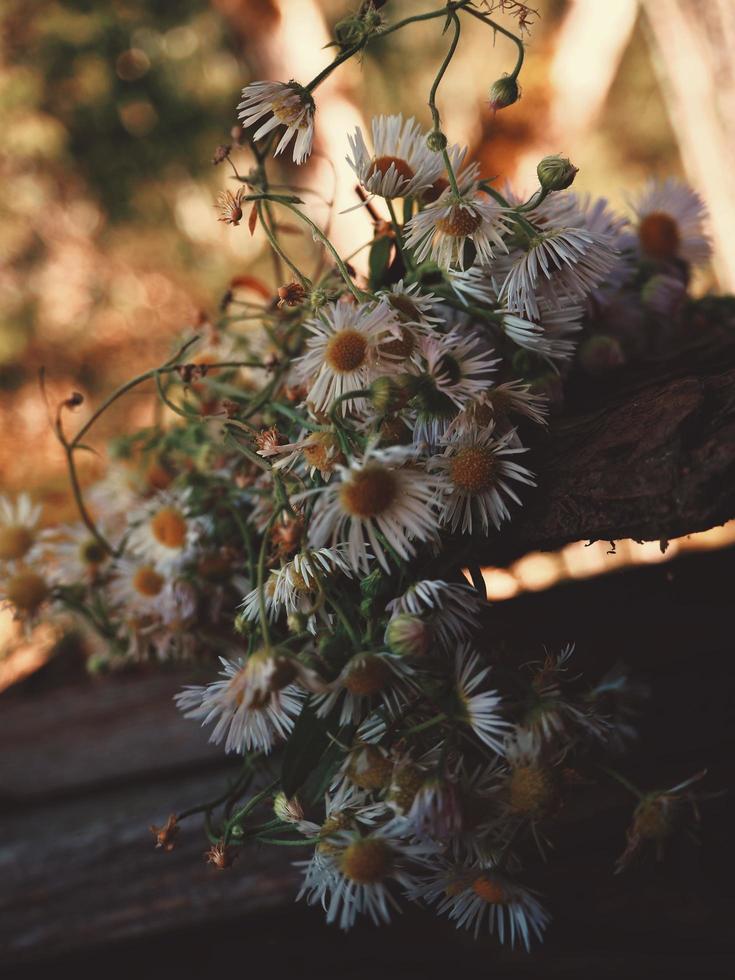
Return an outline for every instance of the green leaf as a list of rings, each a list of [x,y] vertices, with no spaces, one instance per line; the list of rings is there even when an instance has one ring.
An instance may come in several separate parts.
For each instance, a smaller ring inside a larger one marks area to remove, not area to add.
[[[326,723],[318,717],[308,701],[304,706],[294,726],[284,751],[281,772],[281,783],[283,791],[289,798],[295,795],[311,773],[316,767],[330,744]]]
[[[386,236],[382,236],[375,239],[371,247],[369,257],[370,286],[373,290],[387,283],[386,277],[392,246],[392,239]]]

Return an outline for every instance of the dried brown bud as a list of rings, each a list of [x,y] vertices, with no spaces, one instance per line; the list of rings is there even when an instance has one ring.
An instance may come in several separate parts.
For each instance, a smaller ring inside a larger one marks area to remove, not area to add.
[[[232,419],[236,418],[239,412],[240,407],[238,403],[229,399],[223,399],[221,404],[227,418]]]
[[[171,814],[164,825],[160,827],[153,825],[149,828],[155,839],[155,847],[170,853],[175,847],[175,842],[180,829],[177,823],[177,818],[175,814]]]
[[[263,430],[255,434],[255,442],[260,454],[267,456],[277,452],[280,442],[280,433],[275,425],[267,429]]]
[[[304,287],[295,281],[278,288],[278,295],[279,299],[277,305],[279,309],[285,306],[292,307],[298,306],[305,300],[307,293]]]
[[[224,870],[232,866],[238,855],[237,851],[221,842],[211,847],[204,855],[206,861],[220,870]]]
[[[225,161],[229,157],[231,146],[222,144],[216,147],[212,159],[212,164],[216,166]]]
[[[244,193],[244,189],[240,187],[234,196],[229,190],[222,191],[218,196],[214,206],[219,215],[218,220],[237,226],[243,218],[242,201]]]

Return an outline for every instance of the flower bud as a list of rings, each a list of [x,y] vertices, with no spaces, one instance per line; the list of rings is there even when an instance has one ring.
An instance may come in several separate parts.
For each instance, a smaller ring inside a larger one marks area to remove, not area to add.
[[[274,797],[273,808],[274,815],[280,820],[286,823],[297,823],[303,819],[304,813],[301,805],[297,797],[288,798],[284,792],[280,792]]]
[[[514,76],[503,76],[495,81],[491,87],[489,104],[493,111],[505,108],[515,103],[520,97],[520,89]]]
[[[426,143],[429,149],[433,152],[440,152],[447,147],[447,138],[444,133],[438,130],[433,130],[426,136]]]
[[[405,406],[410,397],[410,391],[406,383],[399,377],[380,376],[369,387],[371,404],[378,416],[398,411]]]
[[[579,356],[580,365],[587,374],[594,376],[601,375],[623,365],[626,359],[622,348],[617,338],[604,334],[596,334],[585,341],[580,347]]]
[[[406,657],[424,657],[428,651],[431,638],[431,630],[428,624],[418,617],[407,614],[398,614],[389,621],[386,630],[385,639],[391,652]]]
[[[546,191],[558,191],[568,188],[574,180],[578,169],[572,164],[570,160],[559,155],[550,155],[543,158],[537,166],[537,175],[542,188]]]

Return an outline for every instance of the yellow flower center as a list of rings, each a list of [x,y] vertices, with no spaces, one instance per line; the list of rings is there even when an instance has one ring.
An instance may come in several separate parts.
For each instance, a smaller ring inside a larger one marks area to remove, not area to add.
[[[390,681],[392,673],[384,659],[376,656],[369,655],[357,661],[349,670],[343,682],[347,691],[354,695],[371,695],[384,689]]]
[[[676,256],[681,240],[678,226],[674,218],[664,212],[653,212],[643,217],[638,230],[639,239],[644,252],[654,259],[669,259]]]
[[[481,215],[465,207],[454,205],[446,217],[440,218],[436,223],[437,229],[448,236],[462,238],[470,235],[477,230],[482,223]]]
[[[534,766],[521,766],[513,770],[510,781],[510,802],[512,809],[520,813],[538,815],[550,807],[555,795],[555,785],[552,773],[548,770]]]
[[[5,526],[0,528],[0,560],[10,561],[22,558],[31,548],[34,538],[32,531],[25,526]]]
[[[341,458],[341,454],[337,452],[337,440],[333,434],[316,432],[311,434],[306,440],[308,444],[304,446],[302,453],[308,465],[319,470],[323,474],[331,472],[334,468],[335,463]]]
[[[351,821],[351,816],[349,811],[346,810],[342,811],[336,811],[327,818],[322,825],[319,833],[320,841],[316,849],[323,854],[333,854],[338,853],[340,849],[339,845],[329,840],[329,837],[334,835],[340,831],[349,828]]]
[[[339,491],[341,506],[352,516],[362,518],[371,518],[384,513],[394,504],[399,491],[399,482],[394,472],[379,464],[369,464],[362,469],[356,472],[342,486]]]
[[[186,539],[186,521],[179,511],[173,507],[164,507],[155,514],[151,521],[151,531],[156,540],[165,547],[171,549],[181,549]]]
[[[294,98],[293,93],[289,93],[273,100],[271,104],[271,108],[274,115],[279,122],[287,126],[296,125],[305,107],[299,99]],[[308,124],[308,113],[301,122],[298,128],[305,128]]]
[[[356,841],[346,848],[340,859],[340,869],[345,876],[358,884],[374,884],[383,881],[393,868],[393,854],[390,848],[383,840],[375,838],[367,838]]]
[[[132,579],[132,586],[139,594],[147,598],[154,597],[160,593],[164,584],[164,578],[150,566],[141,566],[135,573]]]
[[[363,789],[372,791],[385,787],[390,779],[392,767],[390,759],[374,746],[365,745],[352,752],[347,769],[347,774],[351,782]]]
[[[666,837],[671,830],[671,823],[669,809],[664,801],[659,797],[645,800],[637,807],[634,818],[634,829],[636,834],[645,839],[652,840],[660,840]]]
[[[480,493],[491,489],[495,484],[497,464],[494,453],[489,447],[481,446],[472,446],[461,449],[451,461],[450,466],[450,475],[452,482],[456,488],[467,493]]]
[[[389,155],[383,155],[375,158],[372,163],[368,174],[368,178],[377,172],[384,176],[388,171],[392,164],[399,176],[407,180],[412,179],[416,175],[414,171],[406,161],[400,158]]]
[[[481,899],[489,904],[504,904],[507,900],[506,892],[500,884],[486,875],[482,875],[473,881],[472,886],[473,890]]]
[[[348,373],[353,372],[362,366],[366,360],[368,345],[365,336],[357,330],[351,329],[344,329],[333,335],[327,343],[325,358],[326,362],[332,370],[338,373]]]
[[[49,590],[45,580],[38,573],[28,571],[18,573],[10,578],[7,584],[6,591],[7,598],[21,611],[32,614],[41,604],[48,594]]]

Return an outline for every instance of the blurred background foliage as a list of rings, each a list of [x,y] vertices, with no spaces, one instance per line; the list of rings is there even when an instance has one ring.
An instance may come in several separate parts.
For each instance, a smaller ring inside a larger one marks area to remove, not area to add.
[[[4,424],[0,468],[5,489],[35,488],[53,507],[66,508],[62,456],[52,439],[37,382],[38,367],[46,365],[51,402],[77,388],[93,403],[116,383],[154,364],[169,349],[174,336],[216,312],[218,298],[235,274],[255,275],[273,287],[264,241],[218,223],[212,205],[218,190],[227,185],[226,167],[212,168],[214,147],[229,140],[240,88],[255,77],[307,77],[306,52],[321,67],[331,55],[321,49],[333,26],[353,5],[342,0],[7,0],[0,15],[4,45],[0,67],[0,121],[3,137],[0,190],[0,415]],[[493,118],[485,106],[490,83],[513,65],[513,49],[481,29],[464,31],[461,50],[442,87],[441,106],[452,138],[470,143],[488,175],[515,176],[529,190],[528,160],[549,132],[551,66],[560,29],[569,13],[570,0],[539,0],[522,79],[523,99]],[[579,144],[579,188],[607,194],[619,205],[623,188],[637,185],[646,174],[681,172],[676,139],[665,111],[643,30],[635,25],[597,125]],[[341,98],[358,121],[379,112],[402,112],[429,119],[424,97],[447,45],[433,21],[372,43],[360,64],[349,64],[319,101],[317,154],[299,182],[334,183],[335,174],[319,169],[327,156],[339,182],[350,181],[338,168],[346,146],[344,115],[330,114],[329,99]],[[151,397],[132,396],[97,429],[96,446],[124,420],[131,427],[150,418]],[[428,8],[428,2],[391,0],[384,12],[393,19]],[[362,222],[355,245],[370,237],[370,225],[362,212],[355,219],[332,214],[333,223]],[[293,250],[312,246],[295,239]]]

